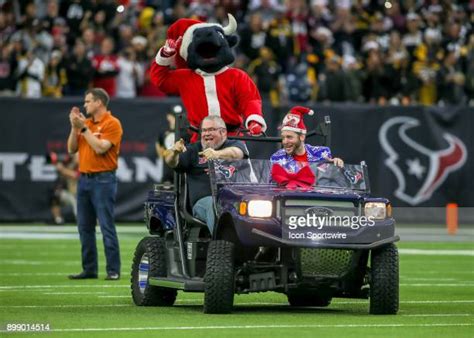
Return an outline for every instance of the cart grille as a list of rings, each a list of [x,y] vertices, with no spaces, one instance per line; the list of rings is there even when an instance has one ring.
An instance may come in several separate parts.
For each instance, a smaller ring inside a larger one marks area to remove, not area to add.
[[[353,250],[320,249],[304,248],[300,248],[300,266],[302,277],[324,277],[335,278],[342,277],[350,268],[354,252]]]

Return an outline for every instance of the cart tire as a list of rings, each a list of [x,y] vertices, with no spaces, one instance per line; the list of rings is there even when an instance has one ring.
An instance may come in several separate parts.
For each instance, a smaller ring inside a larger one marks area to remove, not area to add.
[[[371,251],[370,290],[370,314],[397,314],[399,307],[399,259],[397,247],[393,243],[386,246]]]
[[[204,278],[205,287],[204,302],[204,313],[221,314],[230,313],[233,307],[234,293],[234,244],[230,242],[222,240],[216,240],[210,242],[208,249],[207,256],[206,272]]]
[[[139,306],[172,306],[176,300],[177,292],[175,289],[153,286],[148,283],[149,276],[158,277],[166,277],[167,273],[165,250],[165,244],[164,239],[156,237],[145,237],[139,243],[136,248],[132,265],[131,274],[131,292],[134,303]]]

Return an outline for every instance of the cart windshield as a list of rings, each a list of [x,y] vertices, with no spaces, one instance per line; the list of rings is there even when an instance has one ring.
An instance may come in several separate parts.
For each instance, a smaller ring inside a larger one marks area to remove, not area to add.
[[[272,176],[272,168],[274,164],[268,160],[252,159],[254,160],[246,159],[248,160],[230,161],[224,161],[218,160],[209,162],[209,172],[212,185],[262,185],[277,186],[278,184]],[[312,188],[324,188],[352,190],[368,192],[369,188],[367,171],[367,167],[363,164],[345,164],[344,168],[340,168],[329,162],[325,161],[321,162],[310,163],[308,166],[315,177]]]

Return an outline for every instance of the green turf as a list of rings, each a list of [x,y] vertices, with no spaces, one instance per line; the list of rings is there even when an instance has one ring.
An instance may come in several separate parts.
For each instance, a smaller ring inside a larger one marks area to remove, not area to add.
[[[80,271],[79,241],[74,239],[0,239],[0,330],[5,330],[7,323],[48,323],[53,331],[48,333],[14,333],[0,332],[0,336],[99,337],[257,337],[437,337],[474,337],[474,257],[463,255],[421,255],[400,253],[400,313],[395,316],[368,316],[368,300],[337,299],[327,308],[291,308],[287,305],[285,296],[275,293],[266,293],[235,296],[235,311],[229,315],[206,315],[202,313],[202,294],[179,293],[176,305],[169,308],[147,307],[135,307],[131,301],[129,287],[129,270],[134,248],[142,235],[138,233],[121,233],[120,238],[123,265],[122,272],[123,278],[118,282],[109,282],[102,279],[91,281],[69,281],[65,275]],[[473,243],[440,243],[407,242],[399,244],[402,249],[451,250],[473,250]],[[101,278],[105,277],[102,245],[99,243]]]

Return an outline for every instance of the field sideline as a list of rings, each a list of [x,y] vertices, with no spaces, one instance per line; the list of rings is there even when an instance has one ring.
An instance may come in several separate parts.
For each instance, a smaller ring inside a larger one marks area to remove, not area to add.
[[[202,294],[179,293],[176,305],[169,308],[137,307],[131,302],[129,282],[130,265],[135,246],[146,233],[144,226],[119,226],[122,260],[122,279],[118,282],[105,281],[102,246],[100,242],[100,279],[90,281],[69,281],[66,276],[80,271],[79,243],[74,227],[47,227],[40,225],[17,226],[0,224],[0,336],[97,337],[223,337],[362,337],[474,337],[474,245],[472,228],[450,237],[444,236],[443,231],[431,231],[428,227],[417,232],[412,226],[403,230],[400,246],[400,313],[395,316],[368,316],[368,300],[334,299],[329,308],[290,308],[284,295],[269,293],[235,296],[235,311],[229,315],[203,315],[202,310]],[[7,323],[49,324],[50,332],[15,333],[6,331]],[[430,236],[438,236],[436,241],[422,241],[424,231]]]

